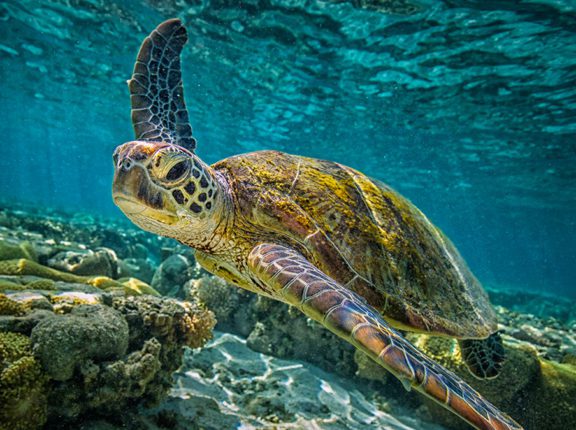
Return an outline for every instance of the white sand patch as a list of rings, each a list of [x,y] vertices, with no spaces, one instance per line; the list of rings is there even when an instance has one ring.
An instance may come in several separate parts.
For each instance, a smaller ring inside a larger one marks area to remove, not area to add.
[[[354,383],[345,379],[328,373],[306,363],[275,358],[250,350],[243,339],[229,334],[216,333],[213,341],[202,350],[188,353],[184,365],[176,375],[176,382],[169,399],[161,409],[177,413],[179,425],[183,428],[224,429],[271,429],[382,430],[441,430],[442,427],[421,421],[410,416],[411,410],[400,407],[389,407],[390,413],[378,409]]]

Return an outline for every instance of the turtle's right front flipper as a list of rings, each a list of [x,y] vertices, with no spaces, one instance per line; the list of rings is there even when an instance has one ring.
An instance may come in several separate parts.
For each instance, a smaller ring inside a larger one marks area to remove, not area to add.
[[[326,275],[296,251],[277,244],[261,244],[254,248],[250,254],[248,262],[252,275],[265,288],[267,293],[299,308],[308,316],[322,324],[366,353],[373,359],[403,381],[408,383],[415,389],[430,397],[477,428],[483,430],[522,430],[521,426],[509,417],[501,412],[457,376],[430,359],[412,345],[386,323],[383,318],[358,295],[348,290]]]

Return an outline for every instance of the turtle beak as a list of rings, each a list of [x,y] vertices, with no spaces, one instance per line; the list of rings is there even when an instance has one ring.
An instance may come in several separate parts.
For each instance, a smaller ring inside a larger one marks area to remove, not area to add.
[[[166,224],[174,224],[178,219],[174,205],[171,200],[165,197],[162,190],[151,182],[144,166],[139,163],[134,161],[129,156],[124,156],[120,153],[115,161],[116,161],[112,192],[113,199],[116,205],[130,218],[137,216],[151,218]]]

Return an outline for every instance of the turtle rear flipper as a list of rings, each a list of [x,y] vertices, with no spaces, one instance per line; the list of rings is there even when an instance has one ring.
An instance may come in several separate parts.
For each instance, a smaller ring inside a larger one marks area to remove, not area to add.
[[[486,339],[465,339],[459,340],[459,343],[462,357],[472,375],[479,379],[492,379],[497,377],[505,361],[505,352],[499,332],[495,332]]]
[[[399,378],[403,383],[430,397],[478,429],[485,430],[522,430],[521,426],[495,407],[457,376],[429,358],[411,344],[387,324],[385,320],[357,294],[347,289],[328,276],[296,251],[277,244],[260,244],[251,251],[248,258],[248,265],[253,278],[264,292],[297,307],[309,317],[319,322],[335,333],[366,353],[374,360]]]

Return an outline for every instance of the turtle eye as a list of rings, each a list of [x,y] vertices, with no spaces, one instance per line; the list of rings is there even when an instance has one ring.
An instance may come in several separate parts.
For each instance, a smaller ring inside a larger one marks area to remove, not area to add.
[[[178,162],[169,169],[166,175],[166,180],[173,182],[178,180],[182,178],[189,170],[190,164],[188,160],[183,160]]]
[[[152,160],[150,164],[150,168],[154,175],[159,181],[172,185],[179,182],[188,176],[191,170],[191,161],[188,156],[171,148],[167,148],[158,152]]]

